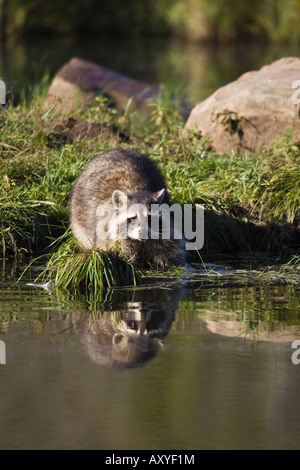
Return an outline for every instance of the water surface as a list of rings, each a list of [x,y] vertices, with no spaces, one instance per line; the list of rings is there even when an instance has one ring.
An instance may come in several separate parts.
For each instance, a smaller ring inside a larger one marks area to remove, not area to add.
[[[291,343],[300,337],[300,286],[239,286],[233,282],[217,287],[199,281],[177,280],[158,281],[146,288],[116,290],[105,294],[101,301],[73,298],[68,293],[54,289],[50,291],[26,285],[29,280],[23,277],[18,285],[7,270],[0,283],[0,338],[6,345],[6,365],[0,365],[0,449],[7,449],[215,449],[295,449],[300,447],[300,411],[299,407],[300,365],[293,364]]]
[[[95,37],[81,36],[59,37],[33,36],[26,39],[11,38],[5,43],[0,45],[0,78],[6,82],[8,88],[13,87],[16,93],[22,90],[33,90],[47,84],[57,71],[74,56],[89,60],[136,79],[153,84],[162,84],[184,94],[188,102],[192,105],[204,99],[221,86],[236,79],[243,73],[250,70],[257,69],[273,61],[285,56],[298,56],[299,51],[297,45],[276,45],[253,42],[230,44],[197,44],[175,39],[160,39],[148,37],[130,38]]]

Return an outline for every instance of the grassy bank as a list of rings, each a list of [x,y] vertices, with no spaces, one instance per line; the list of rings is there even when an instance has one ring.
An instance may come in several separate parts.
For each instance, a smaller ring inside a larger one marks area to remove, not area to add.
[[[105,99],[100,98],[95,106],[84,113],[80,111],[74,112],[73,118],[81,122],[96,123],[99,131],[92,137],[85,131],[77,137],[66,132],[67,122],[44,110],[42,98],[34,97],[30,103],[24,103],[18,107],[5,109],[0,114],[0,234],[2,258],[20,255],[37,256],[49,252],[51,243],[64,234],[68,227],[68,202],[70,190],[77,176],[89,159],[97,153],[118,146],[134,148],[148,155],[156,161],[165,177],[172,200],[181,203],[203,204],[205,208],[205,243],[201,254],[264,251],[288,256],[299,249],[300,171],[300,150],[297,145],[293,145],[287,137],[278,142],[270,149],[250,157],[232,154],[221,156],[208,151],[208,141],[193,133],[182,136],[183,121],[177,107],[162,98],[158,104],[153,105],[151,119],[127,112],[123,115],[117,115],[112,108],[106,106]]]

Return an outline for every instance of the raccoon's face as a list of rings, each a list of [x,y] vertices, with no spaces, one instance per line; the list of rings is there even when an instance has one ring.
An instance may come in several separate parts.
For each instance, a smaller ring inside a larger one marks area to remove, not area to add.
[[[151,204],[162,204],[165,194],[165,188],[155,193],[142,192],[127,196],[122,192],[117,190],[113,192],[112,200],[115,207],[118,211],[119,227],[122,227],[122,232],[126,233],[128,239],[143,241],[152,238],[159,238],[157,232],[159,225],[159,221],[155,224],[156,228],[154,232],[150,222],[156,217],[160,217],[162,215],[151,213]]]
[[[113,338],[113,344],[118,344],[119,345],[124,341],[124,337],[130,338],[146,336],[159,339],[160,337],[160,344],[163,344],[163,325],[160,321],[161,317],[155,314],[160,310],[156,310],[157,306],[156,304],[150,305],[145,305],[141,302],[128,302],[127,307],[126,315],[118,320],[117,326],[115,328],[116,332]]]

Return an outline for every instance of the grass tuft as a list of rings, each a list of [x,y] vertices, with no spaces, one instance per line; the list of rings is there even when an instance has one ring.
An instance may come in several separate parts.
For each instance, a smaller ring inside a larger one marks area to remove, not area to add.
[[[294,255],[291,260],[286,263],[279,266],[269,266],[264,269],[262,273],[257,276],[257,280],[266,284],[291,284],[300,285],[300,255]]]
[[[109,287],[125,285],[136,285],[139,280],[138,275],[134,267],[130,262],[126,261],[118,254],[117,250],[114,252],[100,252],[95,249],[92,251],[83,251],[79,248],[77,240],[67,232],[61,239],[58,246],[55,247],[47,262],[46,267],[42,273],[38,277],[39,280],[47,281],[51,280],[58,288],[77,289],[87,292],[91,292],[96,296],[103,287]]]

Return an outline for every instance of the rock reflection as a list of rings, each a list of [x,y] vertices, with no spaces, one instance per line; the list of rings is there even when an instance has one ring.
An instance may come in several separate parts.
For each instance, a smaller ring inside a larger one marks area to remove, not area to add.
[[[300,326],[273,326],[274,330],[270,330],[270,325],[266,322],[262,322],[251,329],[246,327],[241,321],[224,320],[220,319],[219,321],[206,319],[205,324],[208,330],[212,333],[222,336],[240,338],[244,340],[266,341],[276,343],[292,343],[295,339],[300,337]]]
[[[266,320],[259,320],[258,317],[247,321],[240,319],[235,319],[236,315],[234,311],[211,310],[207,310],[201,314],[201,318],[207,330],[212,333],[223,337],[240,338],[244,340],[262,341],[266,341],[274,343],[287,343],[291,344],[295,339],[300,337],[300,325],[297,324],[296,320],[289,319],[290,322],[282,320],[280,321],[273,318],[271,322]]]
[[[101,366],[116,368],[129,368],[141,365],[154,357],[164,344],[164,339],[169,331],[183,291],[179,286],[170,288],[160,288],[131,291],[119,291],[113,292],[108,306],[95,313],[87,311],[82,312],[76,311],[71,313],[71,320],[75,334],[78,338],[85,352],[94,363]]]

